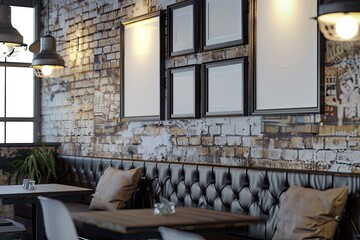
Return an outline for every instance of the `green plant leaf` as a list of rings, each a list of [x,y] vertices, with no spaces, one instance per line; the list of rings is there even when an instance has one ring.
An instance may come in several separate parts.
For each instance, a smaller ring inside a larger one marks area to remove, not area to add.
[[[28,156],[24,159],[18,159],[11,161],[11,165],[14,170],[16,170],[16,182],[18,183],[23,178],[29,178],[34,179],[37,183],[50,181],[52,179],[56,180],[56,164],[54,154],[52,150],[48,149],[43,145],[41,148],[37,147],[33,148]]]

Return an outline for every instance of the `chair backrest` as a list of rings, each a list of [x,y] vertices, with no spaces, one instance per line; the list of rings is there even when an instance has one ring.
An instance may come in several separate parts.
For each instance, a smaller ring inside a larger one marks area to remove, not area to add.
[[[184,239],[189,240],[206,240],[202,236],[194,233],[187,232],[174,229],[162,226],[161,225],[158,229],[159,233],[160,232],[162,239],[163,240],[180,240]]]
[[[38,198],[41,204],[43,212],[44,222],[46,235],[48,240],[78,240],[77,233],[74,223],[67,208],[61,201],[40,196]]]

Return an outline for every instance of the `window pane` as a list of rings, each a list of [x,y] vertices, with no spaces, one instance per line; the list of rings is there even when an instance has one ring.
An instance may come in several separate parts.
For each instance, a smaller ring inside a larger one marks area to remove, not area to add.
[[[33,122],[6,122],[6,143],[33,143]]]
[[[5,141],[4,136],[4,122],[0,122],[0,143],[4,143],[4,139]]]
[[[12,6],[11,9],[11,20],[13,27],[17,29],[24,38],[24,43],[30,46],[34,41],[34,8]],[[15,56],[11,56],[8,60],[10,62],[32,62],[33,57],[34,57],[33,53],[28,50],[17,53]]]
[[[5,67],[0,67],[0,117],[5,117],[5,89],[4,85],[5,81]]]
[[[33,72],[31,68],[12,67],[7,67],[6,70],[6,117],[33,117],[34,113],[34,81]]]
[[[2,57],[2,54],[0,54],[0,62],[4,62],[5,61],[5,57]]]

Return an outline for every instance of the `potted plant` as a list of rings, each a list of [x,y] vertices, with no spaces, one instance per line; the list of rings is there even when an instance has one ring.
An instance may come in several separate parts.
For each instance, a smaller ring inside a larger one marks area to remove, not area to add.
[[[22,179],[27,178],[35,180],[36,183],[46,183],[50,181],[50,180],[56,180],[55,158],[52,149],[47,149],[44,145],[41,147],[37,147],[33,148],[28,156],[24,159],[16,159],[11,162],[12,167],[16,170],[16,182],[19,183]]]

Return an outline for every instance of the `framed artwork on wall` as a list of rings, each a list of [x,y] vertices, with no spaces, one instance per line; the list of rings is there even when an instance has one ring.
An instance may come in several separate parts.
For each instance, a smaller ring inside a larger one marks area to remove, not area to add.
[[[121,74],[121,119],[125,121],[132,120],[163,120],[165,117],[165,94],[164,90],[165,72],[165,22],[163,10],[142,16],[131,19],[122,22],[121,35],[121,57],[122,61]]]
[[[168,42],[169,56],[176,56],[194,53],[198,51],[199,41],[199,12],[198,1],[190,0],[192,1],[188,1],[182,2],[168,6],[167,10],[168,16]]]
[[[248,90],[247,77],[248,58],[244,57],[240,58],[208,63],[203,64],[202,69],[202,116],[230,116],[247,115],[247,94]]]
[[[203,30],[203,51],[234,46],[248,43],[247,42],[248,22],[248,0],[202,0],[203,16]]]
[[[199,65],[191,65],[189,66],[173,68],[169,69],[168,74],[168,82],[167,86],[168,94],[168,119],[183,118],[200,118],[200,81],[199,77],[200,73],[200,69]]]
[[[251,106],[251,114],[255,115],[268,114],[290,114],[321,113],[323,104],[322,95],[324,43],[317,26],[317,22],[311,18],[317,16],[318,8],[318,0],[306,1],[300,0],[288,1],[284,4],[280,4],[279,0],[255,0],[250,2],[251,23],[249,28],[253,30],[250,37],[250,76],[252,97]]]

